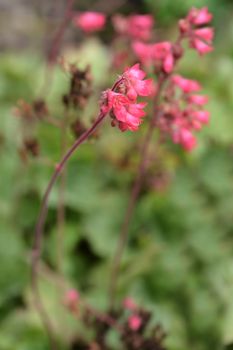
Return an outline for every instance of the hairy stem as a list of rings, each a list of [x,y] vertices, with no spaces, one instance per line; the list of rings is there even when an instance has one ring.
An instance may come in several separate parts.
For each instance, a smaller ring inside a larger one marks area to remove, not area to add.
[[[95,131],[97,127],[104,119],[106,115],[101,112],[98,117],[92,126],[77,139],[71,148],[67,152],[64,156],[61,161],[57,166],[51,178],[44,195],[37,223],[35,229],[34,242],[33,246],[32,259],[32,269],[31,273],[32,285],[34,296],[35,305],[40,316],[44,326],[46,330],[50,341],[50,345],[52,350],[56,350],[58,349],[55,338],[52,323],[44,307],[40,294],[38,282],[38,266],[41,254],[43,233],[44,225],[47,213],[48,202],[49,196],[54,185],[57,179],[62,172],[63,169],[69,159],[79,146]]]

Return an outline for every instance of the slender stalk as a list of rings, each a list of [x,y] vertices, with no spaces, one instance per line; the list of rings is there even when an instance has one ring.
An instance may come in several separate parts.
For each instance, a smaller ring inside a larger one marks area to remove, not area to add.
[[[146,134],[143,141],[140,153],[140,161],[138,166],[137,175],[134,182],[131,192],[128,204],[120,233],[118,242],[113,259],[110,281],[109,291],[110,309],[114,308],[115,304],[115,299],[118,280],[120,264],[128,238],[130,225],[133,215],[134,210],[136,205],[137,199],[140,193],[143,179],[146,171],[147,157],[154,130],[154,126],[157,115],[154,111],[154,114],[150,121]],[[159,99],[160,94],[162,86],[165,80],[165,76],[160,76],[158,83],[158,92],[154,101],[154,110]]]
[[[64,156],[61,161],[57,166],[51,178],[44,195],[42,202],[41,208],[35,230],[33,249],[32,256],[32,272],[31,270],[32,287],[34,295],[34,299],[35,305],[41,318],[43,324],[46,330],[50,341],[50,345],[52,350],[56,350],[58,349],[54,335],[53,326],[51,321],[44,307],[40,294],[38,282],[38,265],[40,258],[41,254],[43,233],[44,225],[47,213],[48,199],[54,184],[61,173],[65,165],[72,155],[81,144],[95,131],[98,126],[104,119],[106,115],[101,112],[100,113],[93,125],[77,139],[71,148],[67,152]]]
[[[65,215],[65,202],[64,204],[65,198],[66,176],[66,169],[63,169],[65,170],[61,173],[59,187],[58,199],[57,222],[57,263],[58,271],[62,272],[62,264],[64,249],[64,237]],[[68,115],[68,111],[66,111],[64,117],[64,118],[61,129],[61,142],[60,140],[61,146],[60,144],[61,151],[61,155],[62,157],[65,153],[67,148],[67,137]]]

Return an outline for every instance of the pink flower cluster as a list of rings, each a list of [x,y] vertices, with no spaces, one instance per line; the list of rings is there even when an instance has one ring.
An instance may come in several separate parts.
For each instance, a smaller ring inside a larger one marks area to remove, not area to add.
[[[169,75],[173,71],[176,59],[182,57],[182,52],[181,41],[186,38],[188,38],[190,47],[195,49],[202,55],[207,53],[213,50],[212,42],[214,34],[213,28],[204,26],[212,20],[212,14],[209,13],[206,7],[200,9],[192,8],[186,18],[179,21],[180,37],[179,41],[177,43],[173,44],[167,41],[156,43],[146,43],[139,40],[132,41],[132,49],[137,57],[143,64],[148,66],[152,65],[162,70]]]
[[[148,96],[152,94],[154,90],[153,86],[152,79],[144,79],[146,74],[139,68],[139,64],[136,64],[132,67],[127,69],[120,78],[116,86],[113,90],[109,89],[104,92],[101,105],[101,109],[104,114],[109,112],[112,119],[112,126],[118,126],[122,132],[127,130],[134,131],[138,130],[139,126],[142,122],[142,119],[145,115],[145,111],[143,110],[147,103],[137,102],[137,96]]]
[[[152,44],[148,44],[138,41],[136,41],[132,43],[132,48],[135,54],[140,60],[144,65],[155,65],[160,67],[164,72],[168,74],[171,73],[174,67],[174,63],[175,61],[173,51],[173,46],[170,42],[166,42],[168,41]]]
[[[156,121],[159,128],[170,135],[174,143],[181,144],[185,150],[190,151],[196,146],[196,139],[193,132],[201,129],[203,125],[209,122],[209,113],[202,108],[208,101],[206,96],[199,95],[202,86],[196,81],[187,79],[179,75],[173,75],[176,61],[182,57],[184,50],[182,44],[183,40],[188,38],[189,46],[202,55],[213,50],[212,42],[214,34],[213,28],[208,26],[213,18],[207,7],[199,9],[193,7],[184,19],[179,20],[179,37],[175,43],[167,41],[156,43],[149,42],[152,36],[154,21],[152,16],[148,14],[142,15],[131,15],[127,17],[118,14],[112,17],[113,26],[118,34],[131,40],[133,52],[143,65],[153,67],[154,72],[163,72],[163,77],[168,78],[170,82],[165,92],[166,97],[160,107],[163,116]],[[118,126],[121,131],[137,131],[145,115],[144,109],[147,103],[137,101],[139,96],[147,96],[155,94],[155,88],[152,79],[145,79],[145,73],[137,64],[126,70],[116,83],[113,89],[105,90],[101,103],[101,109],[103,113],[109,113],[112,119],[112,126]],[[74,23],[86,33],[94,32],[103,28],[107,19],[103,13],[85,12],[74,16]],[[126,50],[119,53],[115,60],[116,65],[121,65],[129,56]],[[177,99],[177,88],[180,92]]]
[[[115,30],[118,34],[127,36],[132,39],[135,39],[145,41],[149,40],[151,38],[154,21],[152,16],[148,14],[144,15],[133,15],[126,17],[121,16],[123,15],[117,15],[113,16],[112,21]]]
[[[106,18],[105,14],[98,12],[91,12],[87,12],[79,13],[74,15],[73,20],[75,26],[81,28],[85,33],[89,33],[101,30],[105,26]]]
[[[199,131],[203,125],[208,124],[210,115],[209,112],[202,109],[203,107],[208,101],[208,97],[196,93],[200,91],[201,87],[198,81],[187,79],[179,75],[174,75],[170,80],[170,85],[167,90],[166,103],[160,106],[161,115],[156,123],[163,133],[170,134],[170,135],[174,143],[179,144],[187,151],[191,151],[196,145],[196,139],[192,132]],[[180,90],[180,94],[178,98],[176,93],[177,88]]]
[[[201,8],[203,9],[192,8],[188,14],[186,18],[179,21],[179,26],[181,35],[188,38],[190,47],[196,49],[200,55],[205,54],[213,50],[212,42],[214,35],[214,31],[212,27],[205,27],[212,19],[212,14],[209,12],[207,7]]]

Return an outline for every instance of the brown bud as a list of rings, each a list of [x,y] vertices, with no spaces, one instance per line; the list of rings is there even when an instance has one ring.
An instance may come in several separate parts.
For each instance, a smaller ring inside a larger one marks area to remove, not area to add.
[[[40,151],[39,145],[38,141],[34,138],[30,138],[32,139],[25,139],[24,142],[24,147],[26,151],[34,157],[37,157],[39,155]]]

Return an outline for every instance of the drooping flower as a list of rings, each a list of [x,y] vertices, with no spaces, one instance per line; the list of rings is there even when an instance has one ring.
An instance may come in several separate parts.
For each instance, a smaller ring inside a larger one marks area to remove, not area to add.
[[[208,124],[210,117],[210,113],[207,111],[202,110],[198,110],[193,112],[193,117],[198,121],[203,124]]]
[[[149,44],[139,41],[134,41],[132,44],[132,48],[135,54],[144,65],[148,66],[152,64],[153,64],[153,52],[154,44]]]
[[[205,54],[212,51],[213,50],[212,41],[214,36],[214,32],[213,28],[207,27],[206,28],[202,28],[194,30],[193,32],[193,36],[190,40],[190,46],[196,49],[199,53],[201,55]]]
[[[208,97],[203,95],[192,95],[188,97],[189,102],[195,104],[199,106],[202,106],[208,103]]]
[[[127,96],[120,93],[117,93],[111,90],[107,90],[107,107],[113,120],[112,125],[117,125],[122,132],[127,130],[134,131],[138,130],[139,127],[142,122],[142,118],[146,115],[143,109],[146,105],[146,103],[133,103]]]
[[[196,49],[200,55],[203,55],[212,51],[213,51],[213,47],[211,45],[196,37],[194,37],[194,38],[190,40],[190,47]]]
[[[197,143],[195,138],[190,130],[186,128],[181,128],[174,133],[173,138],[174,143],[178,143],[181,144],[186,151],[190,151],[194,149],[195,148]]]
[[[201,88],[201,86],[197,81],[184,78],[180,75],[174,75],[172,78],[173,83],[179,87],[184,93],[188,93],[195,92],[199,91]]]
[[[161,42],[153,45],[153,50],[152,55],[154,60],[156,60],[161,61],[164,72],[168,74],[171,73],[174,67],[174,58],[172,50],[172,45],[170,42],[164,41],[166,42]]]
[[[194,35],[200,39],[205,41],[208,42],[212,42],[214,35],[214,29],[210,27],[205,27],[207,28],[202,28],[194,30]]]
[[[98,12],[91,12],[87,11],[89,12],[82,12],[84,13],[74,15],[73,19],[74,25],[82,29],[84,32],[89,33],[101,30],[104,26],[106,21],[106,17],[105,14]]]
[[[152,64],[156,66],[159,64],[164,72],[168,74],[171,73],[174,67],[175,62],[173,50],[173,45],[169,42],[161,42],[152,44],[148,44],[138,41],[136,41],[132,43],[132,48],[134,52],[136,55],[144,65],[150,65]]]
[[[145,15],[133,15],[129,17],[128,28],[128,32],[130,36],[134,39],[142,40],[146,41],[150,39],[154,22],[153,18],[151,15],[147,14]]]
[[[126,93],[127,97],[131,100],[136,100],[137,96],[148,96],[153,94],[154,90],[153,84],[153,80],[151,79],[144,79],[146,74],[143,70],[141,70],[139,65],[138,63],[131,67],[132,68],[127,68],[124,73],[122,77],[123,77],[123,84],[125,85],[126,89]]]
[[[150,39],[154,22],[153,18],[152,16],[148,14],[142,15],[133,15],[126,17],[123,16],[118,14],[118,15],[113,16],[112,20],[113,24],[114,27],[117,33],[121,35],[125,35],[132,39],[141,40],[146,41]]]
[[[195,8],[193,7],[190,11],[187,17],[189,21],[193,24],[197,26],[199,26],[207,24],[211,21],[213,16],[212,15],[208,10],[208,7],[204,7],[200,9]]]
[[[197,143],[195,132],[201,130],[203,126],[209,122],[210,115],[209,112],[202,109],[204,105],[208,102],[208,97],[198,94],[194,94],[201,89],[201,85],[197,81],[193,80],[187,79],[179,75],[175,75],[170,78],[170,84],[167,85],[166,98],[159,108],[161,115],[157,121],[157,125],[159,128],[165,135],[169,135],[175,144],[179,144],[187,151],[191,151],[196,147]],[[182,93],[177,90],[180,89]]]
[[[146,103],[136,101],[138,96],[148,96],[155,92],[155,87],[153,86],[152,79],[144,79],[146,74],[143,70],[141,70],[138,63],[133,66],[126,69],[124,73],[120,76],[118,80],[114,85],[112,89],[109,89],[103,92],[101,102],[101,110],[103,114],[109,113],[112,119],[112,127],[117,125],[121,131],[131,130],[129,131],[136,131],[141,123],[142,123],[142,119],[145,115],[145,111],[143,110],[146,105]]]
[[[199,54],[202,55],[206,54],[214,49],[213,48],[212,43],[214,35],[214,30],[210,27],[205,27],[212,19],[212,14],[209,12],[207,7],[203,7],[202,9],[192,8],[188,14],[187,17],[179,21],[179,26],[181,34],[189,39],[189,43],[190,47],[196,49]]]

